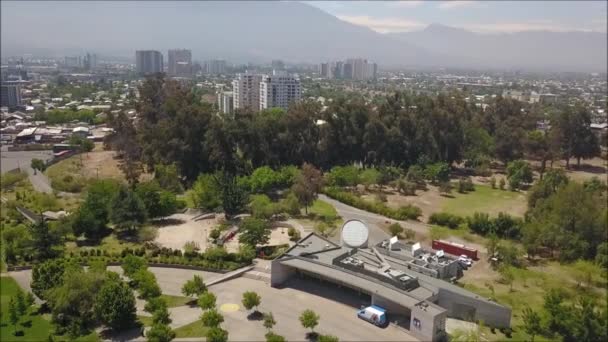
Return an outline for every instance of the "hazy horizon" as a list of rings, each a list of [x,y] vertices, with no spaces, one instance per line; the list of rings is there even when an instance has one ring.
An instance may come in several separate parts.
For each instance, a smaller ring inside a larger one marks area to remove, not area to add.
[[[281,59],[291,62],[310,63],[354,57],[363,57],[376,61],[383,66],[429,66],[483,68],[522,68],[564,71],[605,71],[607,49],[605,28],[606,18],[606,2],[557,2],[540,6],[538,2],[506,2],[442,1],[372,2],[139,2],[102,2],[2,1],[2,58],[27,53],[59,57],[89,52],[132,59],[137,49],[155,49],[165,52],[172,48],[192,49],[194,60],[221,58],[237,63],[260,62]],[[488,26],[488,20],[494,20],[494,26]]]

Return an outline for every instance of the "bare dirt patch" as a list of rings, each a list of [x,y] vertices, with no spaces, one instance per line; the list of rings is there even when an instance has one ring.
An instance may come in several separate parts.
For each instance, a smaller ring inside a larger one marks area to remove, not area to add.
[[[211,244],[209,237],[209,232],[219,224],[219,218],[209,219],[194,221],[195,215],[185,214],[175,214],[167,218],[173,221],[172,224],[164,225],[158,229],[158,235],[155,240],[156,243],[163,247],[183,250],[184,245],[188,242],[192,241],[197,244],[202,252]]]

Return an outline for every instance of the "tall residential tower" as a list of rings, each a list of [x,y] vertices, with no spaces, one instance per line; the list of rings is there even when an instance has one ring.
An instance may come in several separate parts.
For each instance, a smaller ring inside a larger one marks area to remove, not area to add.
[[[136,53],[136,70],[139,75],[144,75],[163,72],[163,56],[161,52],[153,50],[137,50]]]

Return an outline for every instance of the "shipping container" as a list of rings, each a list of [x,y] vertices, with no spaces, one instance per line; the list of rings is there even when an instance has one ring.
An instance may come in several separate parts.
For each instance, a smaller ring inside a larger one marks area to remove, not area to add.
[[[432,248],[435,250],[442,250],[446,253],[456,256],[465,255],[470,258],[474,260],[478,260],[478,250],[468,247],[464,245],[449,241],[441,240],[432,240]]]

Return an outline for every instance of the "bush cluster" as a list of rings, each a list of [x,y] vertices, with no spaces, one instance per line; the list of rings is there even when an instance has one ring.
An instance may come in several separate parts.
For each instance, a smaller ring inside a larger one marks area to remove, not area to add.
[[[391,208],[380,202],[370,202],[358,197],[351,193],[332,187],[326,187],[323,191],[327,196],[334,199],[357,208],[385,216],[397,220],[407,220],[405,219],[417,220],[422,213],[419,207],[411,205],[403,206],[397,209]]]
[[[444,212],[440,212],[438,213],[434,213],[429,217],[428,222],[430,224],[434,224],[447,227],[453,229],[457,228],[460,224],[464,222],[464,220],[462,217],[452,214]]]

